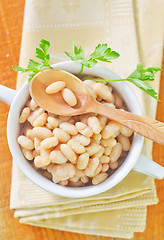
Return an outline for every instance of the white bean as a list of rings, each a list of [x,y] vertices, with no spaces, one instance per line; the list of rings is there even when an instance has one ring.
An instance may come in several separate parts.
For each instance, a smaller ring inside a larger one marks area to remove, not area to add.
[[[50,157],[49,159],[50,153],[50,149],[46,149],[40,148],[40,154],[43,166],[49,165],[50,163]]]
[[[95,176],[101,172],[102,168],[102,164],[100,162],[94,173],[94,177]]]
[[[67,104],[71,106],[75,106],[77,103],[77,99],[75,95],[70,89],[66,88],[65,87],[62,91],[62,95]]]
[[[38,117],[37,117],[33,123],[33,126],[36,127],[41,127],[45,125],[47,120],[47,115],[48,117],[47,113],[43,113]]]
[[[38,168],[40,168],[45,165],[42,163],[42,160],[40,156],[37,156],[38,157],[35,157],[34,161],[34,165]]]
[[[111,138],[107,139],[103,139],[101,140],[101,144],[105,147],[111,147],[111,148],[116,145],[116,141],[115,138]]]
[[[77,168],[80,169],[85,169],[87,167],[89,160],[89,154],[88,153],[84,153],[80,155],[77,160]]]
[[[84,136],[80,134],[77,135],[72,137],[73,139],[77,140],[84,146],[88,146],[90,143],[91,139],[88,137]]]
[[[133,133],[134,132],[130,129],[122,125],[120,127],[120,133],[126,137],[130,137]]]
[[[93,134],[93,130],[85,124],[80,122],[76,122],[76,124],[75,125],[78,131],[78,132],[87,137],[91,137]]]
[[[49,85],[46,89],[46,93],[51,94],[57,93],[58,92],[62,90],[66,85],[67,84],[63,81],[59,81],[55,82]]]
[[[48,128],[44,127],[34,127],[32,131],[32,134],[36,137],[42,140],[49,137],[53,137],[53,134]]]
[[[36,104],[32,98],[31,100],[29,100],[26,104],[26,106],[30,108],[32,110],[30,111],[35,111],[36,110],[38,106],[37,103]],[[34,105],[34,103],[35,103],[35,104]]]
[[[118,161],[115,162],[111,162],[110,161],[109,166],[111,169],[115,169],[118,168],[118,164],[119,166]]]
[[[88,87],[86,88],[90,88],[89,89],[93,95],[95,99],[97,96],[96,94],[93,90],[93,86],[97,83],[95,81],[91,80],[88,79],[88,80],[83,81],[83,83]]]
[[[93,134],[92,136],[92,140],[93,138],[96,142],[100,143],[101,138],[102,138],[101,134]]]
[[[93,155],[93,157],[100,158],[103,154],[105,149],[104,148],[102,145],[100,145],[101,147],[99,151]]]
[[[103,139],[107,139],[111,137],[115,138],[115,137],[119,135],[120,126],[119,123],[115,122],[116,121],[111,121],[108,123],[109,124],[105,126],[102,131],[102,137]]]
[[[124,136],[125,135],[120,134],[117,138],[118,142],[122,145],[122,150],[125,151],[129,151],[130,150],[130,146],[131,146],[129,138]]]
[[[107,173],[99,173],[99,174],[93,177],[92,179],[92,183],[93,185],[97,185],[101,183],[107,179],[108,175]]]
[[[101,125],[97,117],[93,116],[91,117],[89,117],[88,120],[88,125],[93,131],[93,133],[98,134],[101,132]]]
[[[59,183],[61,181],[57,180],[53,175],[52,177],[52,181],[55,183]]]
[[[76,157],[77,159],[76,155],[70,146],[66,144],[62,144],[61,143],[60,148],[62,152],[68,160],[72,163],[76,163]]]
[[[52,130],[54,128],[48,123],[45,124],[45,125],[48,129]]]
[[[121,109],[123,106],[123,102],[120,96],[116,93],[114,93],[114,104],[116,107],[117,108]]]
[[[96,94],[103,99],[109,101],[107,102],[112,102],[113,100],[112,94],[110,88],[106,85],[105,85],[102,83],[99,82],[97,83],[93,86],[93,89],[95,93]]]
[[[37,108],[38,106],[38,105],[32,98],[30,103],[32,108]]]
[[[90,156],[91,156],[97,153],[101,148],[101,146],[99,144],[95,143],[92,142],[89,146],[86,147],[86,150],[89,155]]]
[[[24,133],[24,135],[33,141],[34,141],[34,137],[35,137],[33,134],[33,129],[29,128],[27,128]]]
[[[24,156],[27,160],[33,160],[34,159],[33,152],[32,150],[28,150],[23,148],[21,149]]]
[[[82,178],[80,179],[83,183],[87,183],[89,181],[89,177],[85,176],[82,176],[84,177],[80,177]]]
[[[109,146],[105,147],[105,149],[104,154],[108,156],[109,156],[112,150],[112,147],[110,146]]]
[[[70,139],[67,144],[70,146],[71,146],[71,147],[75,153],[80,154],[84,153],[86,151],[84,146],[81,144],[80,143],[80,142],[74,139]]]
[[[52,116],[49,116],[47,119],[48,123],[54,128],[57,128],[59,126],[60,122],[61,121],[57,118]]]
[[[105,126],[108,120],[108,118],[104,116],[99,115],[98,118],[101,125],[101,129],[103,129]]]
[[[76,122],[76,124],[75,125],[78,131],[81,130],[85,130],[83,129],[87,128],[87,125],[81,122]]]
[[[71,182],[75,182],[74,183],[79,181],[79,177],[75,176],[71,178],[69,178],[70,183]]]
[[[60,124],[59,127],[66,132],[71,135],[77,135],[78,132],[76,128],[73,124],[66,122],[64,122]]]
[[[54,178],[58,180],[59,181],[63,181],[68,179],[74,177],[76,170],[73,164],[69,163],[64,163],[66,164],[56,165],[53,167],[52,168],[51,172]]]
[[[65,143],[69,141],[70,137],[70,135],[63,130],[58,128],[55,128],[53,131],[54,136],[56,136],[60,142]]]
[[[68,185],[68,180],[66,180],[58,182],[59,185],[64,186]]]
[[[88,88],[93,90],[93,88],[96,83],[95,81],[87,79],[88,80],[83,81],[83,82]]]
[[[37,117],[39,117],[42,113],[46,112],[42,109],[44,108],[39,108],[33,112],[31,112],[28,118],[28,120],[31,124],[32,126],[33,124],[33,123]]]
[[[41,143],[41,147],[45,149],[47,149],[57,146],[59,142],[57,137],[54,136],[54,137],[47,138],[42,141]]]
[[[84,185],[82,181],[80,180],[77,182],[69,182],[69,186],[72,187],[82,187]]]
[[[101,172],[107,172],[109,169],[109,164],[108,163],[104,163],[103,165],[102,163],[102,168]]]
[[[75,177],[76,176],[80,178],[85,176],[85,175],[84,171],[77,168],[76,169]]]
[[[108,156],[104,155],[98,159],[101,161],[99,162],[103,164],[104,163],[109,163],[110,162],[110,158]]]
[[[122,145],[119,143],[117,143],[112,149],[110,156],[111,163],[112,162],[116,162],[119,158],[121,156],[122,150]]]
[[[63,164],[67,162],[67,159],[64,155],[60,150],[54,150],[50,153],[50,157],[49,155],[50,160],[52,163]]]
[[[93,177],[94,176],[94,172],[95,172],[99,164],[99,159],[97,158],[92,158],[94,159],[90,159],[87,167],[84,171],[85,175],[89,177]]]
[[[29,107],[25,107],[22,111],[20,116],[19,119],[19,123],[24,123],[28,118],[30,114],[30,108]]]
[[[34,146],[37,153],[40,154],[40,148],[41,140],[35,137],[34,140]]]
[[[22,135],[20,136],[19,136],[17,140],[18,142],[21,146],[22,147],[27,150],[33,150],[34,148],[34,144],[32,140]]]
[[[47,168],[47,170],[50,174],[52,170],[52,168],[56,165],[52,163],[51,163],[50,164],[46,166]]]

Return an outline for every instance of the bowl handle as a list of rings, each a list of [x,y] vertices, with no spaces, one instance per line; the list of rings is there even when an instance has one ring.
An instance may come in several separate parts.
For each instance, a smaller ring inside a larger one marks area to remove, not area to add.
[[[2,85],[0,85],[0,100],[1,100],[9,105],[11,105],[12,102],[16,94],[16,90],[11,89],[6,87]]]
[[[163,179],[164,177],[164,167],[163,167],[152,160],[151,160],[142,154],[141,154],[136,164],[136,165],[132,168],[136,171],[153,177],[157,179]]]

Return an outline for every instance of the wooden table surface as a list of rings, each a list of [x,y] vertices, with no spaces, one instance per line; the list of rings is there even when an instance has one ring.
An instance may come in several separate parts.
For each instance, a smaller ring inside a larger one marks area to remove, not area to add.
[[[43,228],[20,224],[17,219],[14,218],[14,211],[9,209],[11,176],[12,158],[8,147],[6,135],[6,124],[9,107],[4,103],[0,101],[0,239],[5,240],[36,240],[40,239],[45,240],[61,240],[65,239],[70,240],[108,240],[112,238],[84,235]],[[21,40],[21,31],[23,22],[24,4],[23,0],[18,1],[8,0],[1,0],[0,3],[0,84],[15,89],[16,81],[16,72],[12,70],[11,65],[18,65]],[[164,186],[164,181],[156,180],[156,183],[159,200],[158,205],[148,207],[147,227],[144,233],[135,233],[134,240],[164,240],[164,196],[163,192]],[[164,71],[161,77],[160,96],[161,102],[158,104],[157,119],[164,122]],[[154,160],[160,164],[164,164],[164,147],[154,143],[153,152]],[[163,70],[164,68],[164,61],[163,63]]]

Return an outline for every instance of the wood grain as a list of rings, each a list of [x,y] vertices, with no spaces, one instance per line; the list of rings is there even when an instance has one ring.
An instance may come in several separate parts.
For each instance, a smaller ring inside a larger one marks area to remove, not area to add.
[[[9,210],[10,192],[12,159],[8,147],[6,135],[6,123],[9,107],[0,101],[0,239],[7,240],[36,240],[40,239],[45,240],[55,240],[53,239],[61,240],[65,239],[70,240],[109,240],[114,238],[99,237],[66,232],[56,230],[34,227],[27,225],[19,224],[18,219],[14,219],[14,211]],[[20,48],[22,26],[23,22],[24,4],[24,0],[11,1],[13,0],[0,0],[0,50],[1,54],[0,61],[0,84],[13,88],[15,88],[16,80],[16,73],[12,70],[11,65],[18,65]],[[135,240],[164,240],[164,196],[163,192],[164,186],[164,181],[157,180],[156,183],[159,200],[159,204],[148,208],[147,227],[144,233],[136,233],[134,239]],[[164,122],[164,72],[161,78],[160,96],[161,102],[158,104],[157,119]],[[154,144],[153,152],[154,160],[159,163],[164,165],[163,163],[164,157],[164,147],[158,144]],[[164,62],[163,67],[164,69]]]

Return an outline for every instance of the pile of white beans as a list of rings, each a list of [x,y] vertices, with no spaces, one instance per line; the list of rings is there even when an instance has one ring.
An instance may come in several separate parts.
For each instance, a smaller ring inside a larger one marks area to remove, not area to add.
[[[77,116],[68,117],[55,115],[47,112],[43,109],[39,107],[33,99],[30,99],[22,111],[20,115],[19,121],[22,125],[22,135],[19,136],[17,140],[26,159],[32,162],[34,168],[38,169],[42,169],[42,174],[47,178],[63,186],[68,186],[75,187],[84,186],[90,184],[96,185],[104,181],[109,175],[110,170],[117,169],[120,164],[120,160],[131,147],[130,138],[133,132],[129,129],[112,120],[108,119],[107,117],[96,114],[85,114]],[[119,95],[108,85],[90,80],[85,80],[84,83],[92,92],[95,97],[99,102],[118,108],[123,108],[123,102]],[[70,106],[75,106],[77,102],[76,97],[72,91],[70,91],[60,80],[60,84],[48,86],[46,90],[47,94],[54,94],[60,90],[64,99]]]

